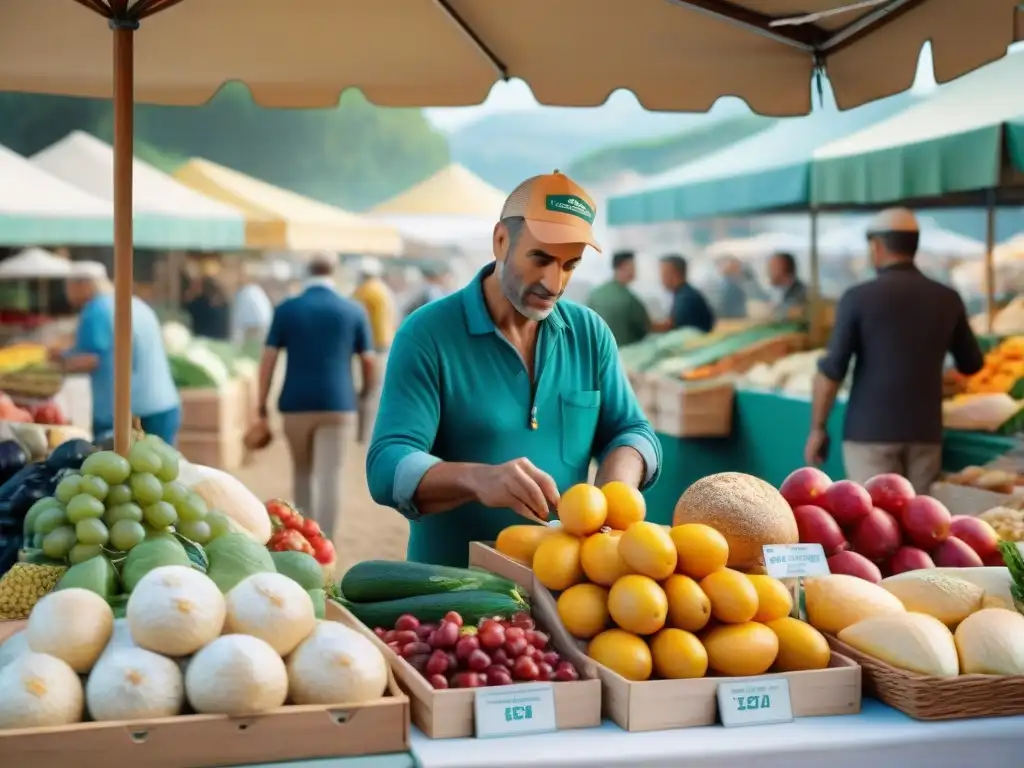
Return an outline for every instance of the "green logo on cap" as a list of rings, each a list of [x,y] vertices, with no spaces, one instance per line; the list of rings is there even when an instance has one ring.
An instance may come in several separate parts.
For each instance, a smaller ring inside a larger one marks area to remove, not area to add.
[[[588,203],[579,197],[574,195],[548,195],[546,198],[546,208],[550,211],[572,215],[592,224],[595,216],[595,211]]]

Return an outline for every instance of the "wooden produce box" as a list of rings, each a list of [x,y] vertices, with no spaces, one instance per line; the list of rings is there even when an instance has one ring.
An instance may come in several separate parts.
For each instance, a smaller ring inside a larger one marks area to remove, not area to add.
[[[656,385],[657,378],[645,372],[628,372],[628,378],[633,389],[639,405],[649,421],[653,421],[658,410],[658,391]]]
[[[244,454],[244,432],[239,426],[224,432],[213,432],[186,430],[179,432],[177,440],[177,448],[184,457],[193,463],[228,471],[233,471],[242,465]]]
[[[735,385],[732,377],[715,379],[705,382],[684,382],[678,378],[658,377],[654,382],[656,406],[653,417],[647,414],[656,432],[675,437],[725,437],[731,435],[735,393]]]
[[[1021,509],[1024,505],[1024,496],[1017,494],[1008,494],[998,493],[983,489],[939,481],[931,485],[928,494],[943,503],[953,515],[961,515],[976,516],[995,507],[1006,507],[1014,509]]]
[[[429,737],[437,739],[469,737],[475,735],[475,699],[477,691],[494,692],[497,688],[435,690],[417,670],[390,649],[368,627],[360,630],[373,641],[390,662],[392,670],[400,685],[410,698],[412,722]],[[549,594],[547,601],[531,601],[531,612],[540,627],[550,634],[552,645],[564,658],[575,665],[582,677],[578,682],[553,682],[557,728],[561,730],[597,727],[601,722],[601,684],[592,665],[561,626]],[[501,687],[512,695],[534,683],[525,683]]]
[[[409,752],[410,704],[391,674],[387,696],[375,701],[359,704],[286,706],[270,712],[251,716],[194,715],[124,722],[90,722],[60,727],[10,730],[0,730],[0,763],[9,767],[56,768],[101,768],[134,765],[150,768],[204,768]],[[362,625],[339,606],[329,605],[327,617],[363,632]],[[0,623],[0,642],[24,626],[24,621]]]
[[[245,415],[245,385],[239,379],[232,379],[220,388],[189,388],[180,390],[181,400],[181,430],[186,433],[191,431],[213,433],[233,432],[248,427]]]
[[[625,730],[634,732],[714,725],[718,717],[717,688],[722,681],[735,682],[744,678],[709,677],[690,680],[659,680],[632,682],[605,667],[587,659],[588,674],[596,674],[601,680],[604,715]],[[845,655],[833,652],[830,668],[819,670],[763,675],[746,679],[757,681],[783,677],[788,679],[793,717],[858,714],[861,706],[861,667]],[[533,574],[525,566],[478,542],[470,543],[470,565],[492,572],[519,583],[524,571]],[[535,605],[551,605],[557,621],[557,629],[549,624],[547,628],[552,637],[569,635],[557,618],[554,597],[539,582],[534,582],[531,591]],[[576,641],[581,650],[584,642]]]

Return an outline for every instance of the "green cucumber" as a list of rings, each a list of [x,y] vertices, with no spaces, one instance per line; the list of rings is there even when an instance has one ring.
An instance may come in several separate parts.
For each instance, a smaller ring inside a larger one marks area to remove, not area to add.
[[[433,565],[404,561],[371,560],[358,563],[347,571],[339,586],[346,600],[361,603],[369,603],[407,598],[426,595],[467,591],[486,591],[513,597],[519,597],[517,585],[508,579],[483,571]]]
[[[488,591],[474,590],[424,595],[371,603],[358,603],[343,599],[339,602],[369,628],[382,627],[388,629],[393,628],[398,618],[404,614],[410,614],[424,622],[438,622],[450,611],[458,611],[466,625],[476,624],[485,618],[494,617],[508,618],[519,612],[528,610],[529,606],[522,598]]]

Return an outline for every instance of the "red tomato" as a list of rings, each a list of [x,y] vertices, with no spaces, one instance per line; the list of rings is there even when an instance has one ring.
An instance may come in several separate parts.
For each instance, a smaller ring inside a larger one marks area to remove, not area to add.
[[[317,538],[322,536],[322,532],[320,527],[316,521],[307,517],[302,522],[298,530],[309,540],[312,542]]]
[[[321,536],[320,538],[316,539],[311,543],[312,553],[319,563],[323,565],[328,565],[335,562],[336,558],[335,548],[331,540]]]

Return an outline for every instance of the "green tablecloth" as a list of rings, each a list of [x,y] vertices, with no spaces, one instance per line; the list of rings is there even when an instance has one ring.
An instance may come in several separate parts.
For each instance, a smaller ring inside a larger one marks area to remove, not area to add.
[[[676,501],[687,487],[702,476],[725,471],[745,472],[778,486],[792,470],[803,465],[803,450],[810,423],[810,404],[808,399],[755,390],[739,390],[736,395],[732,434],[725,438],[678,438],[659,434],[663,450],[662,474],[656,485],[645,493],[648,507],[648,520],[669,525]],[[1015,439],[998,435],[964,432],[948,432],[944,444],[943,464],[947,471],[956,471],[968,465],[984,464],[1010,450],[1016,443]],[[831,453],[822,470],[834,479],[844,478],[840,440],[846,403],[838,402],[828,423],[833,442]]]

